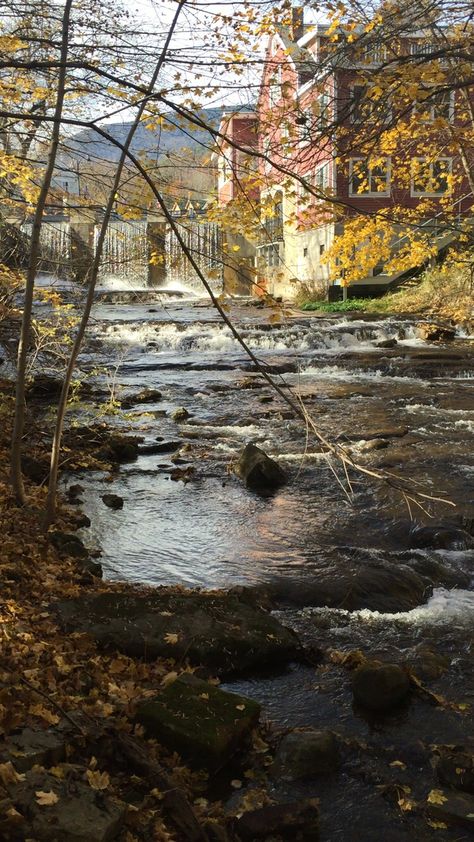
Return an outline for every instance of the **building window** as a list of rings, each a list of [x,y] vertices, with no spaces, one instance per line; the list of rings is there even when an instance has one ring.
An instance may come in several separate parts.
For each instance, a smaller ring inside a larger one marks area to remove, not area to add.
[[[387,97],[372,99],[367,95],[367,85],[353,85],[350,90],[349,105],[349,116],[351,123],[358,124],[377,120],[380,122],[388,122],[391,118],[391,108]]]
[[[295,119],[295,123],[297,131],[298,139],[301,142],[309,142],[310,138],[310,133],[311,121],[309,115],[301,112]]]
[[[387,50],[385,44],[374,42],[375,43],[368,44],[364,46],[360,55],[360,63],[367,65],[379,65],[383,63],[387,60]]]
[[[390,158],[385,158],[379,164],[370,167],[366,159],[350,159],[349,166],[349,196],[388,196],[390,192]]]
[[[436,52],[437,48],[434,44],[423,41],[418,41],[410,43],[410,55],[417,55],[426,56]]]
[[[259,256],[262,262],[266,264],[266,266],[271,267],[276,267],[281,264],[280,247],[280,243],[273,243],[268,245],[260,247],[259,250]]]
[[[278,103],[282,97],[281,84],[282,86],[282,70],[281,66],[279,66],[274,72],[269,82],[269,106],[272,107]]]
[[[454,116],[454,91],[443,91],[428,97],[426,101],[415,103],[414,110],[415,116],[423,121],[432,122],[436,119],[442,119],[448,122],[453,122]]]
[[[411,195],[415,197],[444,195],[450,191],[450,176],[452,172],[452,159],[446,158],[439,158],[434,160],[430,160],[425,158],[414,158],[412,164]]]
[[[319,249],[319,253],[320,257],[324,254],[325,250],[325,246],[324,244],[320,244]]]
[[[329,187],[330,175],[330,165],[328,162],[324,164],[317,167],[315,171],[314,182],[314,187],[321,191],[325,191]]]
[[[330,110],[330,95],[326,92],[319,95],[312,106],[312,110],[316,119],[316,123],[315,123],[317,130],[322,131],[330,124],[331,115]]]

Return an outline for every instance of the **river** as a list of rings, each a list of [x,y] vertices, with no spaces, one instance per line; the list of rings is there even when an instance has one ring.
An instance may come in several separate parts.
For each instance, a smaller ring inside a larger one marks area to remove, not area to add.
[[[167,298],[156,304],[95,305],[93,327],[80,364],[92,383],[105,394],[120,400],[146,387],[160,390],[161,399],[114,416],[116,424],[144,436],[144,447],[171,442],[168,453],[144,453],[110,479],[101,474],[82,477],[84,509],[93,522],[83,537],[101,547],[105,577],[157,585],[175,583],[206,588],[244,586],[255,589],[307,643],[344,652],[359,648],[367,654],[410,664],[432,689],[468,706],[474,703],[472,656],[474,607],[473,574],[474,444],[473,347],[462,332],[448,345],[421,341],[414,318],[286,315],[276,324],[272,312],[244,300],[231,305],[231,315],[247,342],[280,383],[299,394],[324,435],[344,443],[361,464],[413,477],[427,493],[446,495],[457,507],[433,505],[428,500],[425,511],[408,506],[392,488],[353,472],[349,498],[343,490],[344,477],[278,395],[261,378],[216,313],[205,301]],[[262,702],[265,715],[278,727],[311,725],[341,730],[348,741],[358,740],[375,753],[357,767],[353,761],[337,784],[325,780],[317,791],[325,805],[321,839],[333,842],[370,842],[432,839],[433,830],[421,819],[396,815],[397,809],[380,795],[381,767],[398,758],[408,767],[407,782],[418,798],[419,770],[429,766],[428,745],[462,741],[467,722],[458,713],[416,702],[408,709],[375,722],[352,707],[347,671],[294,666],[282,673],[241,680],[230,685]],[[255,442],[281,463],[290,480],[276,495],[264,499],[247,490],[230,468],[248,441]],[[123,510],[111,511],[101,502],[103,492],[114,492],[124,498]],[[460,831],[440,830],[437,839],[468,839]],[[175,409],[184,408],[189,417],[173,420]],[[175,468],[183,468],[185,479],[173,479]],[[94,372],[97,364],[107,367],[108,374]]]

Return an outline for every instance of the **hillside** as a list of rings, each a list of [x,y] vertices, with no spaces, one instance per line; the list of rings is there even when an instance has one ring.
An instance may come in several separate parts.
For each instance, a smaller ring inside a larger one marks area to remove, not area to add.
[[[147,129],[144,124],[140,124],[135,134],[130,150],[135,154],[145,154],[149,157],[154,156],[158,157],[167,153],[180,154],[185,148],[197,152],[201,146],[204,156],[213,144],[212,134],[204,130],[196,129],[189,125],[178,126],[176,117],[170,113],[170,119],[164,128],[155,131]],[[84,129],[68,139],[67,148],[72,158],[113,161],[119,160],[120,149],[97,135],[93,129]],[[113,138],[121,143],[125,141],[131,126],[131,122],[105,124],[103,127]],[[218,127],[224,108],[209,108],[202,111],[199,116],[211,125]]]

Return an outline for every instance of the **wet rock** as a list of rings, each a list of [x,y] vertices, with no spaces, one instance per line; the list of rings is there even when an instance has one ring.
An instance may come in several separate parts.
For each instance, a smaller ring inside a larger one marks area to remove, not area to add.
[[[0,764],[10,761],[18,772],[22,773],[30,769],[35,765],[48,766],[56,765],[65,759],[65,735],[53,729],[41,730],[34,730],[30,728],[26,728],[18,734],[10,736],[2,749],[0,756]]]
[[[124,502],[123,498],[118,495],[110,493],[106,493],[108,494],[101,495],[101,499],[107,507],[114,510],[118,510],[123,508]]]
[[[80,496],[85,490],[83,486],[79,484],[74,484],[69,486],[67,490],[67,496],[70,502],[77,501]]]
[[[43,771],[31,771],[26,773],[25,780],[8,786],[8,794],[16,810],[23,816],[27,817],[27,832],[24,838],[33,838],[39,842],[98,842],[110,842],[115,839],[122,828],[126,810],[125,805],[113,802],[103,793],[99,793],[80,780],[61,780]],[[52,794],[57,797],[56,803],[38,804],[38,792]]]
[[[442,784],[474,794],[474,754],[460,751],[454,751],[441,755],[436,766],[436,771],[438,778]]]
[[[408,427],[404,426],[390,426],[386,426],[378,427],[371,429],[354,430],[354,429],[343,432],[339,437],[351,441],[363,440],[368,441],[372,439],[380,439],[401,438],[408,433]]]
[[[52,400],[58,398],[61,393],[63,385],[63,379],[51,375],[41,374],[35,377],[33,381],[28,387],[28,395],[33,398],[44,400]]]
[[[78,562],[81,570],[85,575],[88,580],[92,577],[103,579],[103,569],[101,564],[91,558],[85,558],[83,559],[79,559]]]
[[[267,495],[274,492],[286,482],[286,474],[274,460],[269,457],[266,453],[254,444],[247,444],[240,456],[236,471],[247,487],[256,492],[263,495]]]
[[[191,415],[186,408],[182,407],[178,407],[172,414],[172,420],[178,423],[185,421],[191,417]]]
[[[371,661],[363,664],[354,672],[352,683],[354,701],[362,707],[372,711],[383,712],[397,707],[407,700],[410,690],[410,684],[408,676],[398,665]]]
[[[23,475],[29,479],[35,484],[40,485],[46,482],[49,478],[50,466],[50,459],[48,455],[34,457],[26,454],[23,454],[21,458],[21,467]]]
[[[247,812],[234,822],[234,829],[239,839],[243,842],[253,842],[260,839],[282,839],[288,842],[316,842],[319,838],[319,815],[318,800],[310,798],[288,803],[271,805]]]
[[[451,662],[449,657],[433,651],[425,646],[419,646],[408,660],[410,666],[419,678],[426,680],[435,680],[445,673],[449,669]]]
[[[182,444],[182,440],[178,441],[161,441],[156,443],[143,445],[139,447],[138,451],[140,455],[152,455],[157,454],[175,452]]]
[[[437,820],[450,824],[459,825],[474,830],[474,797],[467,794],[456,793],[446,790],[433,790],[429,793],[426,809],[428,815]]]
[[[395,347],[398,343],[396,339],[394,338],[390,338],[388,339],[379,341],[375,343],[375,347],[377,347],[383,349],[387,349]]]
[[[233,693],[226,692],[190,674],[184,674],[162,691],[160,695],[138,705],[136,718],[145,728],[148,736],[155,738],[170,748],[197,762],[202,766],[214,769],[219,768],[240,748],[253,727],[257,724],[260,713],[260,705],[254,701]]]
[[[138,455],[138,447],[142,439],[141,437],[131,436],[126,436],[115,433],[109,438],[106,448],[106,453],[108,452],[112,458],[112,461],[116,461],[120,463],[132,461],[136,459]]]
[[[360,450],[364,452],[368,452],[382,449],[387,448],[390,444],[388,440],[375,438],[365,442],[359,445]]]
[[[132,395],[125,397],[121,402],[122,408],[129,408],[136,405],[143,404],[149,404],[157,402],[162,399],[162,394],[159,390],[150,388],[145,388],[140,391]]]
[[[62,601],[54,606],[64,628],[88,632],[102,645],[116,649],[131,656],[153,660],[159,657],[179,659],[187,658],[193,664],[206,666],[212,671],[224,674],[247,671],[261,665],[277,664],[282,666],[300,653],[300,648],[297,636],[264,610],[242,603],[236,595],[186,591],[177,592],[160,589],[146,595],[139,595],[132,592],[103,593]]]
[[[332,731],[320,731],[312,729],[293,731],[282,738],[271,771],[274,778],[292,781],[311,778],[332,773],[340,767],[340,757],[338,743]]]
[[[78,512],[68,516],[70,522],[76,529],[87,528],[91,527],[91,520],[86,514],[82,512]]]
[[[80,538],[74,534],[57,530],[48,534],[51,542],[61,555],[66,556],[83,559],[89,556],[89,552]]]
[[[445,525],[423,526],[416,524],[410,529],[409,542],[410,547],[423,549],[426,548],[438,549],[461,550],[470,549],[474,547],[474,539],[469,533],[462,529],[453,526]]]
[[[456,331],[454,327],[433,322],[422,322],[417,325],[418,334],[420,338],[426,341],[452,341],[455,337]]]

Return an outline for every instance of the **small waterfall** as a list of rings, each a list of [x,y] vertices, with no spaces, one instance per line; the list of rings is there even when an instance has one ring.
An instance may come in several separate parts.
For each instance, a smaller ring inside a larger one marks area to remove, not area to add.
[[[142,288],[147,285],[148,263],[147,227],[145,220],[131,221],[112,220],[109,224],[104,243],[100,273],[100,280],[108,287],[123,287]],[[96,247],[101,226],[96,225],[94,231],[94,248]]]
[[[63,219],[45,219],[41,227],[40,238],[40,245],[42,260],[42,268],[46,269],[57,278],[63,278],[69,274],[71,262],[71,250],[70,227],[69,220]],[[29,238],[32,233],[32,222],[26,222],[22,224],[21,229]]]
[[[179,223],[179,232],[186,246],[189,250],[209,283],[214,293],[219,294],[222,290],[223,279],[222,274],[222,254],[221,250],[222,240],[221,232],[218,223],[187,219],[184,224]],[[205,292],[201,281],[196,274],[173,231],[169,229],[166,238],[167,274],[169,285],[180,283],[200,295]]]

